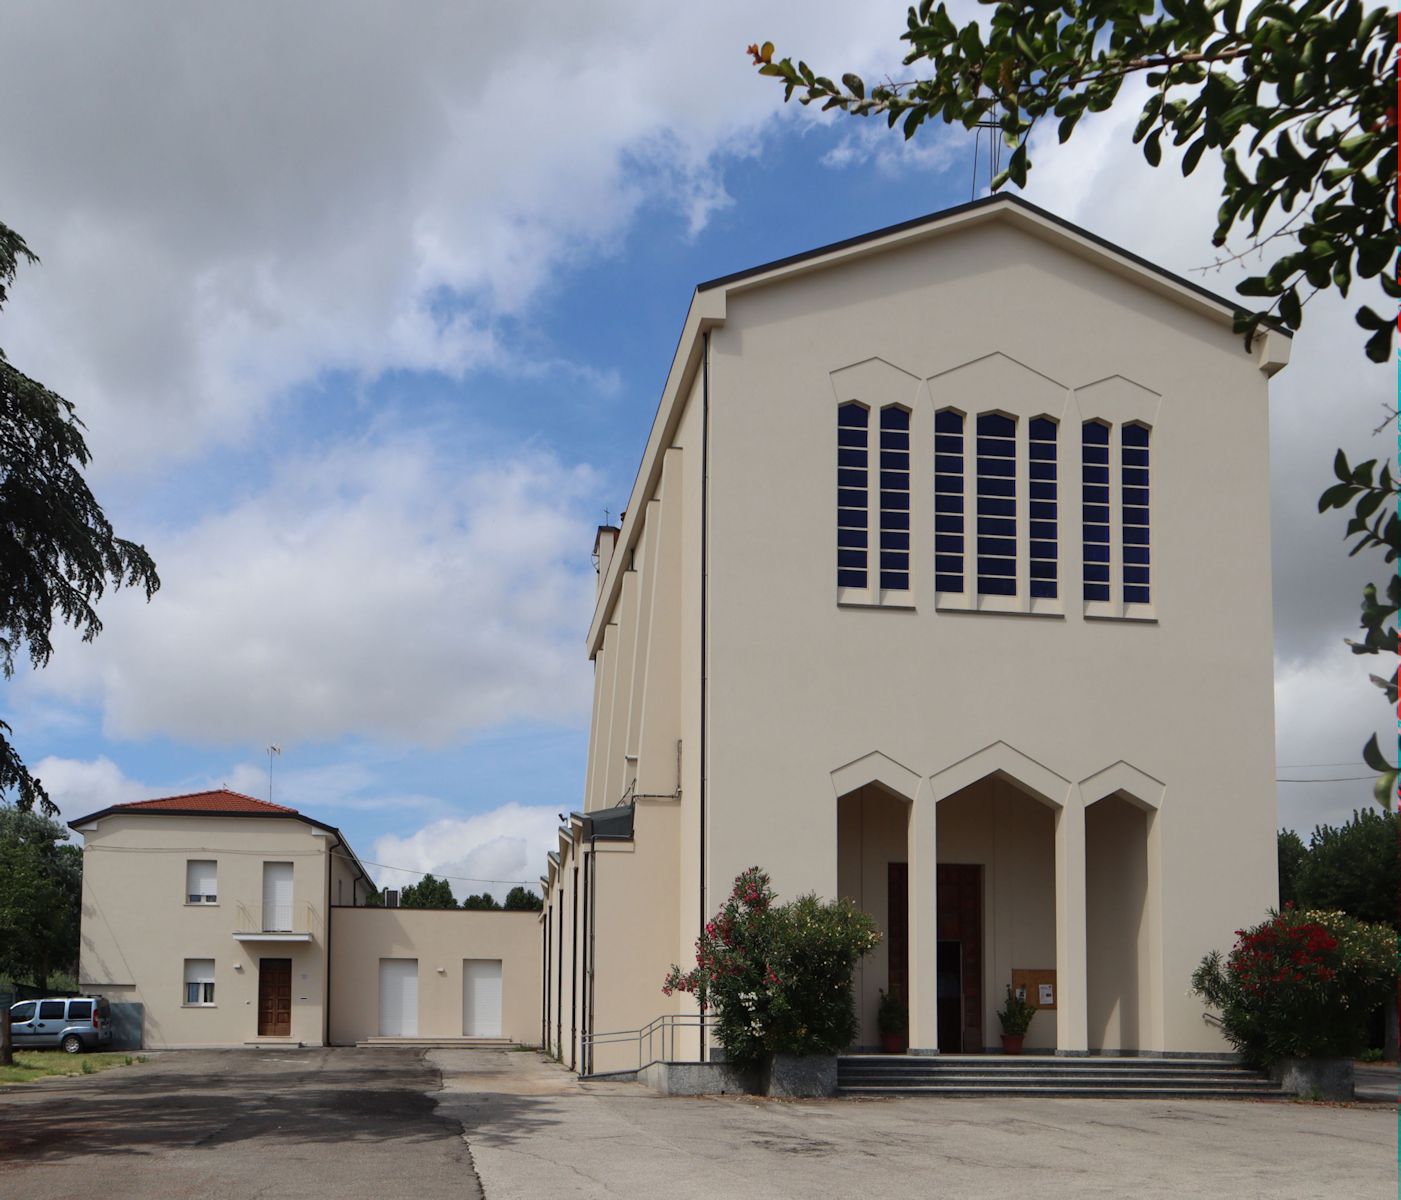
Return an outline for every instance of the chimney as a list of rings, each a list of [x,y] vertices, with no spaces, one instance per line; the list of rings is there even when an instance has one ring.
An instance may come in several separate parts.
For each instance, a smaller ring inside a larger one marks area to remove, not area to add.
[[[385,889],[383,896],[383,906],[386,908],[399,908],[400,893],[400,889]]]
[[[593,558],[597,573],[597,593],[601,591],[616,545],[619,534],[619,528],[611,525],[602,525],[598,527],[593,554]]]

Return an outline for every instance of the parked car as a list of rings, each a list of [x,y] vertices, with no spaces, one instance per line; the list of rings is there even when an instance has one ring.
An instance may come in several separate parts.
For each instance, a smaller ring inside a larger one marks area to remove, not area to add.
[[[10,1007],[10,1019],[13,1045],[16,1049],[50,1047],[60,1047],[69,1054],[110,1044],[113,1035],[109,1002],[101,996],[81,996],[20,1001]]]

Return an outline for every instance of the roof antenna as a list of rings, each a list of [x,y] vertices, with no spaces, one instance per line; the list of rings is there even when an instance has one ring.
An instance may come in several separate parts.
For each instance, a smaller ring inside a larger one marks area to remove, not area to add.
[[[267,748],[268,759],[269,763],[268,772],[268,803],[272,804],[273,788],[273,760],[275,756],[280,756],[282,753],[281,747],[271,743]]]

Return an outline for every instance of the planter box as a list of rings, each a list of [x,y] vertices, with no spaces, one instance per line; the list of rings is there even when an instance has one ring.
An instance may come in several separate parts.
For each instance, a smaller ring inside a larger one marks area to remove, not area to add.
[[[774,1097],[793,1098],[835,1097],[837,1090],[837,1058],[833,1055],[801,1056],[778,1054],[767,1061],[760,1072],[763,1094]]]
[[[757,1073],[724,1061],[705,1062],[654,1062],[645,1068],[639,1076],[642,1082],[659,1094],[688,1096],[701,1095],[754,1094],[759,1090]]]
[[[1271,1075],[1280,1084],[1283,1091],[1308,1099],[1347,1101],[1354,1100],[1354,1065],[1349,1058],[1291,1058],[1278,1061],[1271,1069]]]

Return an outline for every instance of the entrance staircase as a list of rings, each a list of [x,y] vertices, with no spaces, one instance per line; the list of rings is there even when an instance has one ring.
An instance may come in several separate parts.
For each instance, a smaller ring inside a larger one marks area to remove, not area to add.
[[[847,1055],[838,1059],[838,1088],[843,1095],[909,1094],[955,1097],[993,1096],[1178,1099],[1240,1099],[1283,1098],[1284,1092],[1264,1074],[1228,1061],[1209,1059],[968,1055],[913,1056]]]

